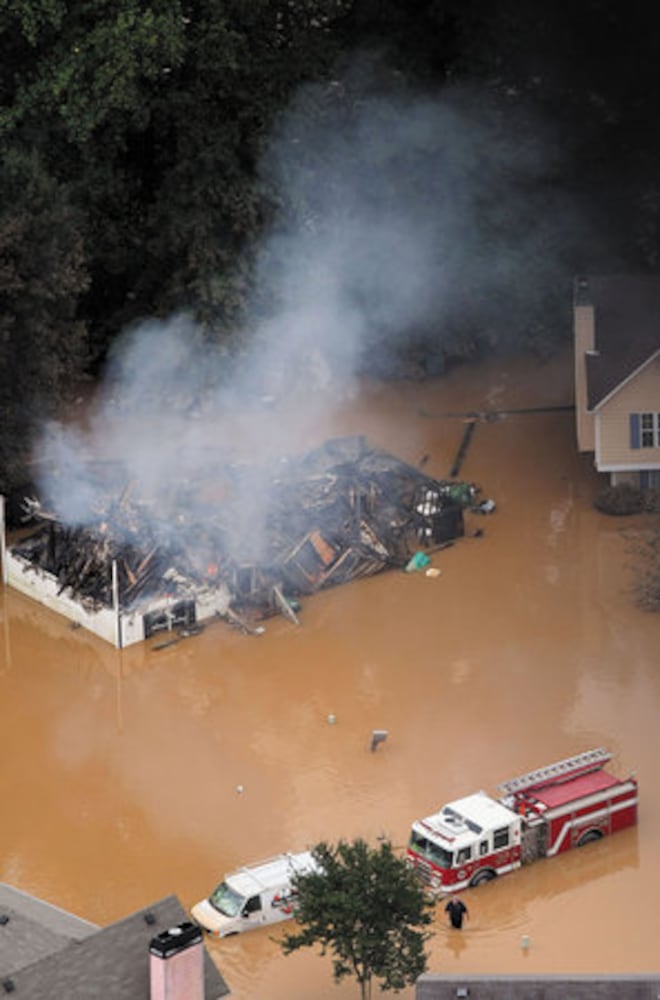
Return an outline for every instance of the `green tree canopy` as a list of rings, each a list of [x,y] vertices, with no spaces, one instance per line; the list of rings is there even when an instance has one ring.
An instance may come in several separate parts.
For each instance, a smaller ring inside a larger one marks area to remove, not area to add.
[[[295,919],[301,930],[284,936],[281,945],[286,955],[302,947],[320,945],[322,955],[329,951],[333,956],[334,977],[337,982],[347,976],[354,976],[360,985],[362,1000],[370,998],[373,980],[379,980],[381,989],[398,991],[414,983],[427,967],[425,942],[430,935],[425,929],[431,922],[432,903],[410,869],[394,852],[388,841],[372,849],[362,838],[351,842],[341,841],[335,846],[322,842],[311,852],[319,867],[318,871],[295,877],[294,884],[298,892]]]
[[[273,119],[301,81],[321,77],[338,53],[336,28],[353,0],[295,0],[283,6],[278,0],[88,0],[11,0],[0,12],[0,136],[18,140],[39,153],[52,176],[68,184],[86,219],[85,247],[92,291],[80,304],[91,324],[99,357],[118,329],[134,319],[187,307],[217,327],[236,316],[247,290],[251,249],[267,217],[272,195],[256,177],[255,164]]]
[[[0,162],[0,189],[4,193],[0,209],[0,409],[4,417],[0,439],[0,490],[5,490],[17,479],[32,428],[61,400],[72,378],[82,367],[86,351],[85,329],[75,316],[78,298],[87,286],[80,216],[69,204],[66,189],[49,176],[36,154],[10,147]]]

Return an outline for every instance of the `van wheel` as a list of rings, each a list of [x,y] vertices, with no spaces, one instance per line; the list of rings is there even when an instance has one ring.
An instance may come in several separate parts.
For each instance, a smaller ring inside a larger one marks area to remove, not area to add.
[[[492,880],[496,877],[496,873],[491,870],[482,870],[475,875],[471,881],[470,885],[475,887],[481,884],[483,884]]]
[[[577,842],[577,846],[580,847],[592,842],[602,839],[603,835],[602,832],[595,830],[591,830],[582,835]]]

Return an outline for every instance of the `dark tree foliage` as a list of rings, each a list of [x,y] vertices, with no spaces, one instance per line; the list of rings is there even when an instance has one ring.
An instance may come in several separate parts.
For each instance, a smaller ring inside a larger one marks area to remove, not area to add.
[[[284,5],[273,0],[89,0],[10,0],[0,7],[0,135],[6,149],[26,150],[20,169],[15,154],[3,175],[3,259],[7,261],[3,294],[3,353],[4,401],[12,407],[0,433],[5,456],[21,456],[35,418],[59,402],[62,380],[85,365],[97,370],[116,336],[132,320],[186,308],[218,329],[239,314],[248,282],[252,250],[272,198],[256,180],[254,166],[269,123],[301,80],[323,72],[334,57],[333,22],[344,15],[343,0],[300,0]],[[13,482],[24,474],[6,459],[4,476]],[[17,258],[40,266],[39,270],[16,265]],[[26,183],[14,181],[21,169]]]
[[[39,149],[52,174],[68,182],[86,216],[86,259],[93,284],[81,305],[93,332],[92,350],[101,357],[118,328],[135,317],[167,313],[175,308],[193,308],[203,319],[226,320],[236,315],[245,293],[251,250],[269,206],[268,195],[257,182],[254,169],[261,143],[274,117],[300,82],[323,73],[337,52],[332,24],[344,15],[344,0],[298,0],[285,6],[275,0],[137,0],[86,0],[74,4],[61,0],[14,0],[0,17],[0,52],[8,52],[0,70],[5,84],[0,112],[0,129]]]
[[[656,57],[660,42],[660,19],[656,7],[638,2],[626,5],[609,0],[590,0],[576,5],[524,4],[509,0],[494,5],[483,0],[468,0],[455,22],[460,36],[452,76],[479,80],[518,101],[528,99],[541,117],[556,124],[569,159],[560,181],[578,197],[581,211],[601,221],[600,232],[583,256],[582,268],[610,272],[656,269],[660,261],[660,195],[657,180],[660,163],[660,137],[653,123],[660,92],[660,63]]]
[[[414,874],[394,852],[390,843],[384,842],[374,849],[360,839],[350,842],[341,841],[335,846],[322,842],[312,851],[320,871],[295,877],[294,884],[298,891],[295,918],[301,930],[284,935],[282,947],[286,955],[300,948],[320,945],[322,955],[329,951],[333,956],[334,979],[338,981],[353,975],[359,984],[363,1000],[370,998],[373,981],[378,981],[381,989],[398,991],[411,984],[425,971],[427,963],[424,945],[430,935],[425,929],[430,923],[432,905]]]
[[[146,214],[150,266],[146,267],[136,285],[137,295],[152,292],[165,312],[181,305],[193,309],[205,322],[229,323],[240,311],[248,282],[252,247],[260,234],[269,201],[255,179],[255,165],[274,114],[285,104],[292,90],[305,76],[318,71],[326,59],[327,34],[314,16],[325,19],[332,4],[298,4],[285,8],[271,0],[230,0],[220,6],[215,2],[191,4],[187,31],[188,59],[168,81],[166,100],[157,103],[151,135],[158,148],[158,188]]]
[[[36,154],[10,148],[4,154],[0,167],[0,189],[4,194],[0,209],[0,411],[3,415],[0,436],[0,491],[6,492],[25,475],[24,463],[32,429],[64,398],[73,376],[82,369],[85,359],[85,329],[76,316],[77,299],[87,286],[81,220],[70,204],[65,189],[48,175]]]

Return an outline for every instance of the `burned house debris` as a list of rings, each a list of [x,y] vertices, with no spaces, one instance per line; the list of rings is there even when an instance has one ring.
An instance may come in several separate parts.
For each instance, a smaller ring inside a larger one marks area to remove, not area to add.
[[[26,499],[26,509],[35,527],[6,550],[6,581],[122,647],[163,630],[195,630],[205,620],[219,616],[250,629],[250,623],[280,612],[297,621],[298,599],[319,590],[407,564],[415,552],[434,550],[464,535],[464,509],[478,506],[478,489],[471,483],[435,480],[421,470],[367,444],[363,437],[333,439],[301,457],[282,459],[266,469],[230,463],[213,470],[212,483],[184,483],[164,502],[140,497],[130,485],[111,492],[97,490],[93,516],[82,526],[67,526],[61,512],[47,512],[38,501]]]

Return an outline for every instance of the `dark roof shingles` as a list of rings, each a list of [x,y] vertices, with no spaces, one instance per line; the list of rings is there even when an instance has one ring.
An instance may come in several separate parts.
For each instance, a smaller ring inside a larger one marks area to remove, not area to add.
[[[660,349],[660,275],[624,275],[604,277],[588,277],[586,285],[587,299],[593,304],[595,317],[595,354],[588,354],[586,360],[589,409],[593,409]]]
[[[154,936],[187,919],[185,911],[176,896],[172,895],[83,939],[71,943],[57,952],[11,974],[17,1000],[24,996],[30,1000],[52,1000],[56,997],[65,997],[69,1000],[148,1000],[150,994],[149,971],[149,943]],[[205,948],[204,951],[205,1000],[216,1000],[229,994],[229,989]],[[154,915],[154,923],[147,923],[144,918],[147,911]]]
[[[0,883],[0,918],[5,917],[0,923],[0,978],[4,978],[37,961],[64,949],[73,941],[82,939],[99,931],[97,926],[4,883]]]

